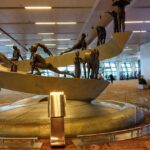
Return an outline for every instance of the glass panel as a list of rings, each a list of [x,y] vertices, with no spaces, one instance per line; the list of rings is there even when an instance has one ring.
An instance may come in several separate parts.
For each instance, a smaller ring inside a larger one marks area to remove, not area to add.
[[[112,68],[112,71],[116,71],[116,68]]]
[[[111,67],[115,67],[114,68],[116,67],[115,64],[115,63],[110,63]]]
[[[105,68],[106,67],[110,67],[109,63],[104,63]]]
[[[125,64],[121,64],[121,67],[125,67]]]
[[[130,64],[126,64],[127,67],[131,67],[131,65]]]

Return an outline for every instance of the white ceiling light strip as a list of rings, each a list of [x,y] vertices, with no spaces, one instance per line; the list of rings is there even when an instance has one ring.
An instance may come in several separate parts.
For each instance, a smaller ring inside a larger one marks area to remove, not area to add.
[[[78,23],[76,22],[35,22],[36,25],[76,25]]]
[[[146,33],[148,31],[144,30],[136,30],[131,32],[135,33]]]
[[[150,23],[150,20],[142,21],[144,20],[141,20],[137,21],[125,21],[126,24],[137,24]]]
[[[54,33],[36,33],[39,35],[54,35]]]
[[[11,41],[11,39],[0,39],[0,42],[4,42]]]
[[[70,41],[72,39],[44,39],[41,41]]]
[[[24,9],[31,10],[49,10],[53,8],[49,6],[27,6],[23,8],[26,8]]]

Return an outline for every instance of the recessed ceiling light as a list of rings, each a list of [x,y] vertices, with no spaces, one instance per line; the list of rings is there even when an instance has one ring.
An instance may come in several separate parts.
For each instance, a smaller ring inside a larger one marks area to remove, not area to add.
[[[31,10],[48,10],[53,8],[49,6],[27,6],[23,8],[26,8],[24,9]]]
[[[77,24],[77,22],[35,22],[36,25],[73,25]]]
[[[61,25],[74,25],[78,23],[76,22],[56,22],[56,24]]]
[[[55,33],[38,33],[38,35],[53,35]]]
[[[35,22],[36,25],[55,25],[57,23],[53,22]]]
[[[133,33],[146,33],[148,31],[144,30],[137,30],[133,31]]]
[[[126,24],[140,24],[144,23],[144,21],[125,21]]]
[[[43,39],[43,41],[68,41],[72,39],[70,39]]]
[[[13,47],[15,45],[11,44],[9,45],[4,45],[8,47]]]
[[[126,24],[137,24],[150,23],[150,20],[142,21],[144,20],[141,20],[137,21],[125,21]]]
[[[60,48],[62,47],[56,49],[61,50],[65,50],[69,48]]]
[[[8,42],[6,41],[12,41],[9,39],[0,39],[0,42],[6,42],[4,41]]]
[[[44,44],[47,46],[56,46],[56,44]]]

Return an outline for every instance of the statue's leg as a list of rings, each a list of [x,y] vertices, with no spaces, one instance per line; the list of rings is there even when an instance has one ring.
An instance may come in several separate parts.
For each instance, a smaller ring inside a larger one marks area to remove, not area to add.
[[[86,69],[85,64],[87,63],[83,63],[84,76],[86,80]]]
[[[121,31],[121,16],[119,16],[118,19],[118,27],[120,33]]]

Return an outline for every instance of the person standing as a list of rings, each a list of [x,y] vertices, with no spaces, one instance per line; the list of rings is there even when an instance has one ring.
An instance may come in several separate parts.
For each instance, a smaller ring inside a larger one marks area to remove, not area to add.
[[[112,85],[113,84],[114,78],[112,74],[109,75],[110,79]]]

